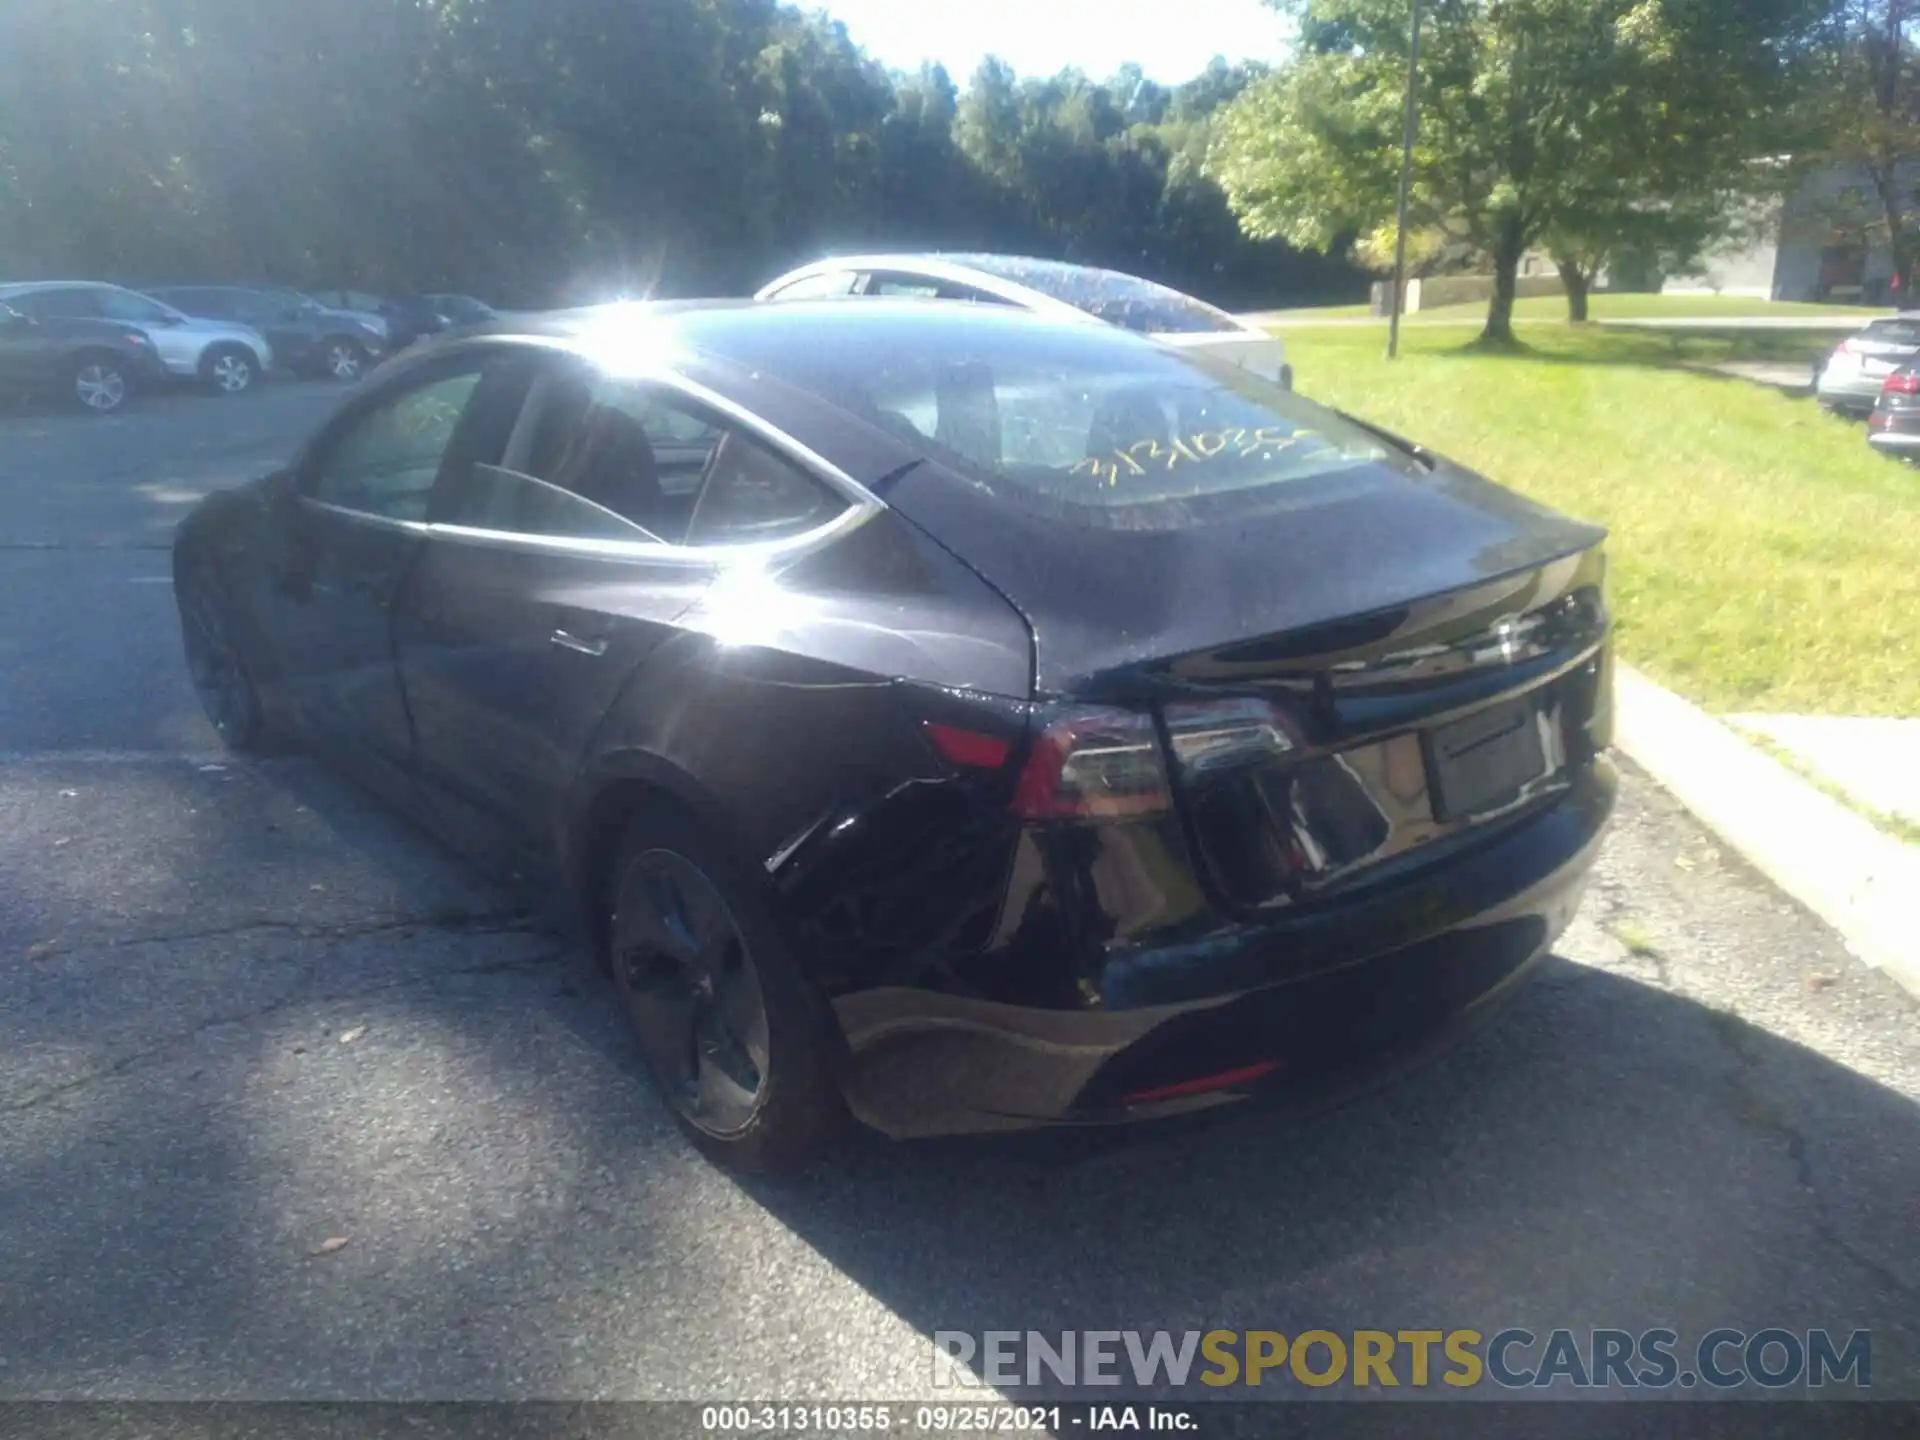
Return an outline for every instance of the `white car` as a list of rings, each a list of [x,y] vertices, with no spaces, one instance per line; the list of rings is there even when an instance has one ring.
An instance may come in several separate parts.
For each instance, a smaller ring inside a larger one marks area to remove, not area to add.
[[[1206,302],[1159,284],[1120,272],[1060,262],[989,253],[865,255],[824,259],[784,274],[760,290],[757,300],[817,299],[838,296],[906,296],[1005,304],[1054,317],[1109,324],[1147,334],[1164,344],[1215,355],[1291,389],[1292,375],[1281,340]]]
[[[0,303],[33,318],[90,318],[110,320],[133,326],[149,335],[167,372],[177,377],[198,380],[217,393],[232,395],[248,392],[273,365],[272,347],[256,329],[230,321],[191,317],[155,299],[120,286],[97,282],[48,281],[0,285]]]
[[[1895,316],[1875,319],[1855,335],[1840,343],[1815,372],[1815,392],[1820,403],[1828,409],[1858,417],[1868,415],[1875,407],[1888,376],[1920,359],[1920,313],[1904,312]]]

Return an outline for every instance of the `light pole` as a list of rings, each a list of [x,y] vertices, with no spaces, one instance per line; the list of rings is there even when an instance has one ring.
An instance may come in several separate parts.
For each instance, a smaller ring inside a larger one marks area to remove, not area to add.
[[[1397,358],[1400,318],[1404,304],[1405,288],[1407,221],[1413,149],[1417,131],[1417,90],[1421,13],[1421,0],[1412,0],[1411,36],[1406,88],[1402,160],[1397,197],[1396,243],[1389,340],[1387,356],[1390,360]]]

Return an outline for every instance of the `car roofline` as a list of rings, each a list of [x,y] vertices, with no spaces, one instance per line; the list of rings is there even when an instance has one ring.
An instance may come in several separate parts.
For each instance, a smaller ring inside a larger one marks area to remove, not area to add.
[[[782,274],[756,292],[755,300],[766,300],[775,291],[812,274],[844,269],[891,269],[938,280],[969,285],[1006,300],[1043,313],[1070,313],[1073,318],[1104,324],[1111,323],[1051,294],[939,254],[896,253],[825,257]],[[1032,263],[1057,265],[1090,273],[1108,273],[1178,294],[1228,319],[1242,333],[1264,336],[1269,334],[1219,306],[1138,275],[1070,261],[1053,261],[1034,258]],[[1033,257],[996,255],[996,259],[1023,260]]]
[[[755,295],[755,300],[767,300],[771,292],[809,275],[843,269],[889,269],[950,283],[966,285],[1034,312],[1079,322],[1105,323],[1094,315],[1044,292],[958,262],[927,255],[892,254],[829,257],[798,268],[772,280]]]

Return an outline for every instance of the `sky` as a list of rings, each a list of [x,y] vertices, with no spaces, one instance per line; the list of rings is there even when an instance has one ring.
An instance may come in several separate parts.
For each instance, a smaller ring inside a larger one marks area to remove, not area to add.
[[[986,54],[998,54],[1023,75],[1045,75],[1073,65],[1100,79],[1130,60],[1139,63],[1150,79],[1173,84],[1199,73],[1212,56],[1277,60],[1284,18],[1257,0],[816,0],[846,25],[851,37],[882,63],[897,69],[916,69],[923,60],[940,61],[961,86]]]

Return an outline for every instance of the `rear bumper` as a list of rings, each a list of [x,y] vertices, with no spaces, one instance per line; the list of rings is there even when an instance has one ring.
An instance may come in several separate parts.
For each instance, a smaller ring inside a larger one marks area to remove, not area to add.
[[[1870,418],[1867,436],[1868,442],[1877,448],[1907,451],[1920,448],[1920,409],[1908,409],[1889,411],[1876,409]]]
[[[1885,376],[1867,376],[1858,372],[1847,372],[1841,376],[1824,371],[1816,386],[1816,396],[1819,402],[1832,408],[1863,414],[1871,411],[1878,399],[1884,384]]]
[[[865,1123],[896,1137],[1136,1120],[1209,1106],[1262,1089],[1312,1096],[1334,1093],[1441,1043],[1517,985],[1573,918],[1614,803],[1614,774],[1603,758],[1557,803],[1439,865],[1333,915],[1298,921],[1229,926],[1198,943],[1136,951],[1110,960],[1145,977],[1180,970],[1180,990],[1202,998],[1124,1009],[1044,1010],[906,988],[863,990],[833,1002],[848,1044],[847,1096]],[[1249,976],[1283,970],[1304,945],[1318,951],[1331,927],[1351,937],[1351,960],[1285,982],[1248,985]],[[1219,1089],[1168,1095],[1200,1079],[1239,1074]]]

